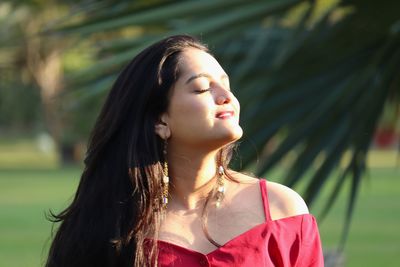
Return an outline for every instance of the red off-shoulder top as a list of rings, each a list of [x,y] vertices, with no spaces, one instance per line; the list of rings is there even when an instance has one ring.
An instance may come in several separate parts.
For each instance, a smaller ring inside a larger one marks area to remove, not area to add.
[[[310,214],[303,214],[276,220],[272,220],[270,215],[268,202],[266,180],[260,180],[260,184],[266,221],[235,237],[220,247],[209,253],[205,254],[164,241],[158,240],[159,252],[158,261],[158,265],[164,267],[190,267],[201,266],[224,267],[260,267],[264,266],[273,267],[319,267],[324,266],[323,260],[323,256],[317,224],[315,218]]]

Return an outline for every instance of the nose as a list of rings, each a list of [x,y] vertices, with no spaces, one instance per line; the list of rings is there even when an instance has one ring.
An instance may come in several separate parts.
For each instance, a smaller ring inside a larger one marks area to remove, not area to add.
[[[232,99],[231,93],[227,90],[222,88],[221,87],[219,91],[218,89],[218,93],[216,97],[216,104],[221,105],[230,103]]]

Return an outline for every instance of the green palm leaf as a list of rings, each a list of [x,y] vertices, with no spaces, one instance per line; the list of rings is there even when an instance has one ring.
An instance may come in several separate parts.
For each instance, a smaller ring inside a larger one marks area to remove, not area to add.
[[[307,183],[302,196],[312,206],[329,179],[336,179],[322,216],[324,217],[341,190],[346,179],[351,179],[344,238],[347,233],[359,186],[366,168],[365,161],[376,126],[385,104],[389,98],[399,103],[400,83],[400,14],[400,3],[380,4],[373,1],[333,1],[322,13],[318,10],[326,1],[285,0],[253,1],[236,0],[232,1],[163,1],[143,2],[121,1],[115,6],[113,2],[103,1],[101,6],[88,13],[83,21],[61,25],[54,31],[67,37],[73,35],[83,36],[95,44],[99,55],[95,65],[71,76],[69,81],[82,94],[92,97],[106,91],[121,67],[143,48],[154,41],[171,34],[185,33],[199,35],[211,48],[230,74],[235,93],[241,102],[242,110],[241,121],[246,134],[241,142],[239,167],[252,170],[259,176],[264,177],[291,152],[297,155],[289,165],[283,181],[292,188],[302,181]],[[265,149],[272,141],[278,144],[272,152],[266,154]],[[341,163],[346,153],[351,155],[349,162]],[[301,13],[294,20],[291,12]],[[132,29],[132,34],[126,34],[125,29]]]

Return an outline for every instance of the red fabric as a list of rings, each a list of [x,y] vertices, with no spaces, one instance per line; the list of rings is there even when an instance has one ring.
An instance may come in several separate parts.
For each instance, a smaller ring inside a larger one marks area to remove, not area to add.
[[[233,267],[233,266],[248,267],[270,266],[283,267],[317,267],[324,266],[323,257],[318,229],[315,218],[311,214],[306,214],[294,216],[277,220],[271,220],[269,209],[267,193],[265,180],[261,180],[260,183],[265,214],[266,218],[265,222],[254,227],[229,241],[222,246],[207,254],[203,254],[174,244],[159,240],[158,242],[159,248],[159,266],[189,267],[194,266]]]

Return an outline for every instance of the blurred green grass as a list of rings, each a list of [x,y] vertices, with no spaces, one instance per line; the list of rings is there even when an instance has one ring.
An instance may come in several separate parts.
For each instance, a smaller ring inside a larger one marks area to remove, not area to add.
[[[50,209],[59,211],[70,201],[77,184],[80,170],[77,168],[68,168],[70,169],[48,170],[33,169],[15,170],[0,170],[0,267],[18,267],[43,266],[43,262],[48,246],[52,224],[46,220],[45,215]]]
[[[53,146],[49,144],[46,149],[41,148],[39,136],[35,138],[27,137],[22,137],[18,136],[10,136],[4,137],[0,136],[0,169],[56,169],[59,165],[59,159]]]
[[[71,199],[78,183],[82,167],[57,168],[57,161],[52,154],[41,155],[29,140],[22,140],[14,148],[9,143],[0,143],[0,267],[32,267],[43,266],[50,241],[50,236],[52,224],[46,220],[45,215],[49,210],[59,211],[67,205]],[[395,153],[391,152],[373,151],[370,160],[371,168],[362,185],[345,250],[345,258],[346,266],[353,267],[386,266],[397,266],[397,257],[400,252],[400,233],[398,229],[400,225],[400,168],[395,167]],[[343,224],[348,190],[346,188],[326,219],[319,224],[324,249],[334,249],[339,240]],[[323,193],[322,199],[311,209],[317,215],[322,207],[327,189]],[[279,177],[279,171],[269,177]],[[30,156],[20,157],[25,152]]]
[[[397,266],[398,262],[397,258],[400,251],[400,233],[399,229],[400,223],[400,169],[387,168],[371,168],[365,179],[361,187],[354,212],[349,235],[345,248],[345,255],[346,266],[354,267],[385,266]],[[338,201],[334,206],[331,212],[324,221],[320,222],[320,231],[323,242],[324,248],[332,248],[339,242],[343,225],[346,206],[348,188],[348,184]],[[321,206],[318,202],[313,210],[321,210]]]

